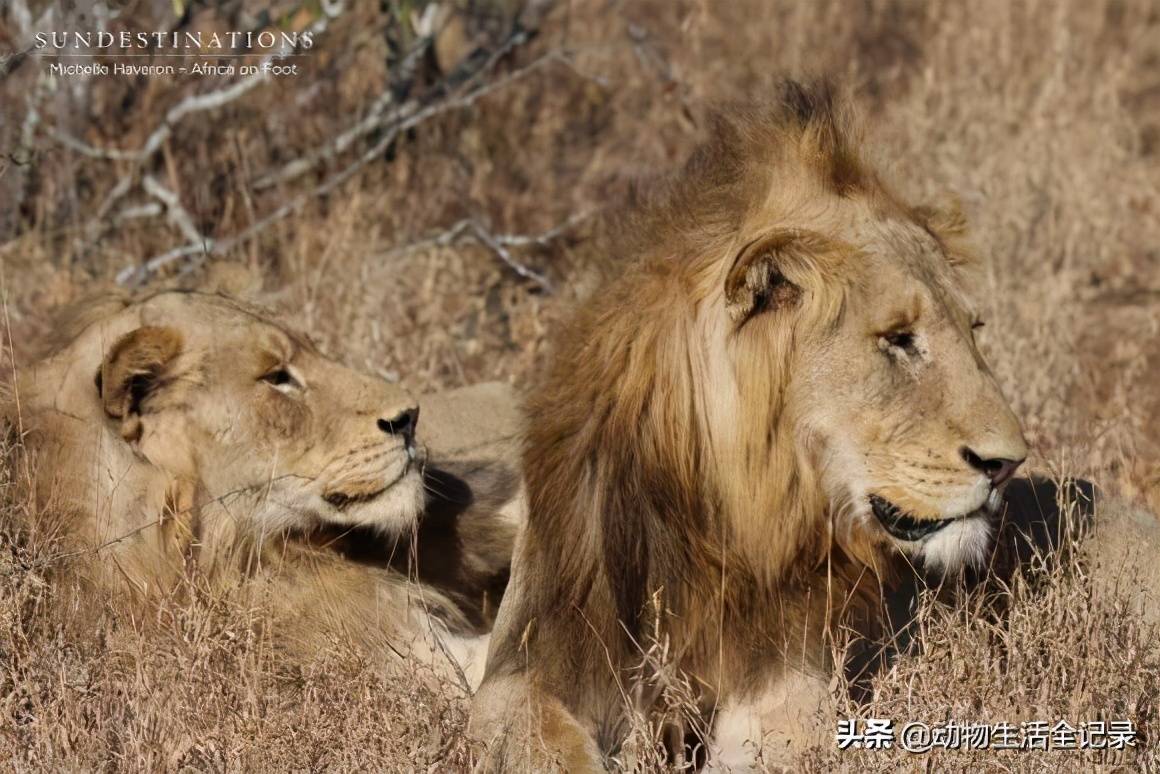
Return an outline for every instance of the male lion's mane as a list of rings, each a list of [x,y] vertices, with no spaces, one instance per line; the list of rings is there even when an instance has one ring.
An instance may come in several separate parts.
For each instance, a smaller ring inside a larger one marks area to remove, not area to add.
[[[580,685],[557,685],[541,674],[533,678],[575,707],[590,706],[594,696],[623,695],[625,675],[648,676],[649,616],[660,618],[666,651],[707,681],[700,709],[710,712],[717,694],[749,694],[769,674],[745,674],[747,668],[785,663],[810,672],[828,664],[831,624],[838,618],[872,638],[879,634],[881,582],[894,573],[893,560],[854,538],[836,543],[816,472],[800,452],[781,403],[794,329],[785,325],[754,359],[752,400],[738,409],[743,453],[731,458],[731,476],[718,475],[721,447],[706,418],[714,397],[701,388],[715,363],[697,347],[696,313],[716,261],[767,194],[775,175],[783,188],[806,178],[843,197],[882,189],[855,152],[857,136],[829,86],[789,84],[776,104],[723,112],[682,171],[635,194],[634,207],[606,231],[610,273],[619,275],[580,307],[559,333],[553,364],[529,397],[523,465],[529,493],[529,518],[516,561],[523,562],[512,612],[514,635],[493,640],[488,676],[516,673],[528,662],[525,648],[568,666],[555,672],[582,676]],[[741,480],[759,495],[752,512],[779,515],[728,526],[723,514],[737,505]],[[829,326],[841,317],[845,299],[833,290],[817,290],[824,299],[801,326]],[[771,477],[768,460],[781,461]]]

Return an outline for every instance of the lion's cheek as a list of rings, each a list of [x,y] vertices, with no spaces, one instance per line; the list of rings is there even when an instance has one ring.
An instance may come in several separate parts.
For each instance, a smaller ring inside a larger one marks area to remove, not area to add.
[[[197,432],[184,417],[177,415],[159,415],[150,418],[143,426],[141,436],[137,444],[138,453],[156,467],[175,477],[191,479],[195,477],[197,466],[192,450],[197,443]]]
[[[309,437],[311,430],[311,412],[306,406],[295,400],[274,394],[270,399],[261,402],[254,408],[254,433],[268,443],[279,444],[298,438]]]

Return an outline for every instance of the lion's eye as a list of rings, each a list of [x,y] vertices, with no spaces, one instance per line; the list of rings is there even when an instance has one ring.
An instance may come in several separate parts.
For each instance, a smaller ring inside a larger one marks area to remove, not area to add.
[[[975,319],[971,324],[971,329],[976,330],[981,328],[985,326],[985,322],[981,319]]]
[[[295,389],[300,389],[301,385],[288,369],[284,368],[277,368],[262,376],[260,380],[284,392]]]
[[[882,335],[882,339],[888,347],[897,348],[909,353],[914,350],[915,342],[915,338],[913,333],[909,331],[896,331]]]

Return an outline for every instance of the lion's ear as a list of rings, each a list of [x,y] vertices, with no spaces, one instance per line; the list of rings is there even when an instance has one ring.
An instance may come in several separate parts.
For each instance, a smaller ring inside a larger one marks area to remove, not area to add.
[[[110,418],[121,420],[121,434],[127,440],[136,440],[140,435],[140,415],[142,404],[163,385],[183,347],[181,334],[173,328],[147,326],[135,330],[121,337],[108,352],[97,376],[96,385],[105,412]]]
[[[824,248],[824,238],[819,235],[794,229],[785,229],[772,232],[746,246],[736,258],[727,276],[725,284],[725,301],[730,318],[738,325],[766,310],[783,309],[796,304],[801,296],[801,288],[786,277],[808,264],[810,255]]]
[[[914,217],[928,229],[941,237],[949,238],[963,236],[967,231],[968,223],[963,211],[961,199],[954,195],[946,197],[936,205],[921,205],[913,208],[912,212]]]
[[[979,259],[968,242],[962,238],[968,235],[969,225],[963,210],[961,200],[956,196],[947,196],[935,206],[926,205],[913,207],[912,216],[941,243],[946,257],[951,266],[969,268],[980,264]]]

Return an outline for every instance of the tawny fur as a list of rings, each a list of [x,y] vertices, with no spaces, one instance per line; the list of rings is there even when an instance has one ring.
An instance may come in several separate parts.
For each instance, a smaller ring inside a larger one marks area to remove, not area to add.
[[[633,714],[658,712],[657,666],[644,652],[662,644],[671,670],[688,676],[696,691],[685,727],[709,729],[722,707],[753,701],[788,677],[824,676],[831,667],[830,635],[841,625],[872,634],[881,625],[880,592],[905,552],[949,565],[972,561],[989,534],[985,513],[996,498],[986,478],[964,461],[963,448],[1016,462],[1027,454],[1018,425],[974,346],[968,287],[973,264],[959,217],[904,204],[859,155],[859,137],[830,87],[788,84],[777,104],[727,114],[680,173],[642,197],[610,242],[610,279],[578,311],[557,340],[554,362],[529,399],[524,464],[530,508],[489,654],[487,676],[473,708],[472,732],[492,745],[494,763],[516,771],[556,764],[570,771],[595,770],[618,749]],[[869,494],[885,497],[919,520],[959,519],[953,544],[937,537],[906,546],[888,534],[870,512]],[[902,329],[914,331],[913,352],[888,343]]]
[[[222,295],[165,291],[139,300],[112,296],[81,304],[65,314],[50,354],[21,372],[3,415],[24,434],[24,446],[35,461],[42,513],[55,514],[68,546],[84,557],[87,580],[107,591],[129,589],[138,594],[225,593],[260,603],[274,617],[282,643],[310,654],[330,638],[341,637],[374,655],[410,654],[447,667],[448,636],[473,637],[487,632],[502,592],[520,505],[514,450],[496,450],[516,430],[514,413],[489,415],[502,424],[484,437],[461,419],[471,407],[457,407],[452,430],[438,418],[476,395],[432,401],[441,406],[428,420],[447,453],[425,460],[422,425],[414,445],[384,424],[417,404],[402,388],[345,367],[319,353],[307,338],[276,322],[270,312]],[[456,451],[458,441],[474,443],[469,452]]]

